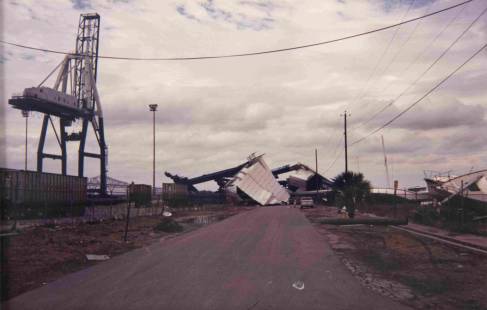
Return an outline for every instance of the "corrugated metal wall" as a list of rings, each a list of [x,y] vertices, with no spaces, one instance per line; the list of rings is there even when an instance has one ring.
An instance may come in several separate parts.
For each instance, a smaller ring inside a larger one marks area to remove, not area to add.
[[[18,170],[0,168],[0,189],[2,206],[21,205],[34,205],[38,203],[61,204],[80,204],[86,202],[87,184],[87,179],[83,177],[61,175],[57,174]]]

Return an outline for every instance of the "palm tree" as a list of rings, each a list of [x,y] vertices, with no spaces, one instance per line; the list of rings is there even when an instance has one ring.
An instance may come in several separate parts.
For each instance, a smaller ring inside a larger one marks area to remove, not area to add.
[[[335,203],[339,206],[343,205],[346,206],[350,219],[354,217],[355,210],[358,204],[360,204],[364,199],[370,192],[371,185],[369,181],[365,180],[362,173],[357,173],[349,171],[350,172],[344,172],[335,177],[333,181],[332,186],[335,198]]]

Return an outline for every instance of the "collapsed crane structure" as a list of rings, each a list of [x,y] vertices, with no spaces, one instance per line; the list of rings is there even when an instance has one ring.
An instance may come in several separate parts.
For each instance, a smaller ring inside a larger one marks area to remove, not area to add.
[[[272,170],[273,175],[277,178],[282,174],[289,173],[288,177],[284,180],[281,180],[278,182],[290,191],[294,193],[304,193],[312,191],[328,190],[332,186],[332,181],[318,173],[314,170],[307,166],[301,163],[297,163],[292,165],[285,165],[281,167],[276,168]]]
[[[42,172],[43,168],[43,162],[45,158],[61,160],[61,171],[62,175],[67,175],[67,142],[79,142],[78,155],[78,176],[84,177],[84,165],[86,157],[100,159],[100,186],[96,191],[101,195],[106,195],[107,173],[107,147],[104,135],[103,113],[99,95],[96,84],[97,80],[100,21],[100,16],[96,13],[80,14],[79,24],[76,41],[76,49],[74,53],[66,55],[61,63],[36,87],[26,88],[21,96],[13,96],[8,103],[15,108],[24,111],[36,111],[44,114],[38,146],[37,155],[37,171]],[[44,148],[49,124],[51,125],[60,148],[61,155],[45,153]],[[93,129],[99,148],[99,154],[84,151],[90,123]],[[42,86],[47,79],[59,69],[53,88]],[[68,133],[67,128],[72,126],[73,122],[79,120],[81,123],[81,131]],[[53,117],[59,117],[59,135],[53,121]]]
[[[183,177],[178,175],[174,175],[166,171],[165,174],[168,178],[170,178],[177,184],[182,184],[188,187],[186,189],[192,192],[197,192],[195,185],[206,182],[211,181],[215,181],[218,185],[220,190],[222,190],[231,177],[232,177],[237,173],[244,167],[250,163],[248,161],[235,167],[211,173],[192,178]]]
[[[184,186],[188,192],[197,192],[195,185],[211,181],[215,181],[219,187],[218,191],[227,193],[235,197],[240,196],[249,197],[261,205],[287,202],[291,194],[295,195],[315,193],[328,190],[331,185],[331,181],[305,165],[300,163],[289,165],[285,165],[271,170],[267,165],[263,159],[263,155],[257,156],[251,155],[246,162],[234,167],[191,178],[181,176],[165,172],[165,175],[175,183]],[[279,176],[285,174],[289,174],[285,180],[278,180]]]

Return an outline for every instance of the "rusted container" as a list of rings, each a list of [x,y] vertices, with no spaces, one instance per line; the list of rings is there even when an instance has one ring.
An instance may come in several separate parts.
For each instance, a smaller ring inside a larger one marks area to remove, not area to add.
[[[129,200],[131,202],[135,202],[136,207],[137,206],[150,206],[152,199],[152,186],[144,184],[134,184],[132,183],[127,187]]]
[[[83,204],[86,202],[87,184],[87,178],[74,176],[70,176],[58,174],[19,170],[0,168],[0,190],[2,207],[19,205],[28,206],[35,206],[41,204],[71,205],[76,204]]]
[[[165,194],[186,194],[188,193],[187,186],[188,185],[176,183],[162,183],[162,193]]]

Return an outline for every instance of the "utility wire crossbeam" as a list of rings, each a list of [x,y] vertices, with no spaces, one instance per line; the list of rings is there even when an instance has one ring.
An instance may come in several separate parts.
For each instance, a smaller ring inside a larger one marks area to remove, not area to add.
[[[91,14],[81,14],[76,42],[76,51],[66,55],[62,62],[44,79],[38,87],[28,88],[24,90],[23,96],[15,96],[8,101],[13,107],[25,111],[35,111],[44,113],[37,153],[37,168],[38,172],[43,172],[43,162],[45,158],[61,160],[61,170],[63,175],[67,175],[67,142],[79,141],[78,160],[78,173],[80,177],[84,176],[84,163],[85,157],[100,159],[100,187],[98,191],[102,195],[106,195],[106,151],[107,147],[105,142],[103,116],[100,99],[96,85],[99,39],[100,17],[97,13]],[[60,155],[44,153],[44,149],[49,122],[52,127],[61,151]],[[99,154],[85,152],[88,130],[90,123],[99,148]],[[68,134],[67,129],[77,119],[81,120],[82,126],[81,131]],[[42,86],[50,76],[59,70],[53,88]],[[51,117],[55,116],[59,118],[59,133]]]

